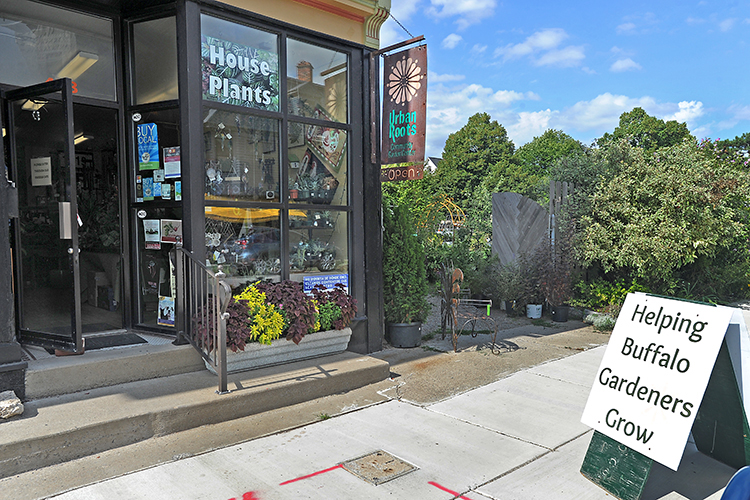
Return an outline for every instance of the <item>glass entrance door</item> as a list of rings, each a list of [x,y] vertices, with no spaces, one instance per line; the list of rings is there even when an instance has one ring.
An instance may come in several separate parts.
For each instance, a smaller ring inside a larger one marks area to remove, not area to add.
[[[17,186],[19,215],[14,234],[15,289],[20,339],[26,343],[77,351],[83,350],[81,320],[81,289],[78,232],[79,221],[77,204],[72,92],[68,78],[6,92],[4,98],[10,147],[11,175]]]

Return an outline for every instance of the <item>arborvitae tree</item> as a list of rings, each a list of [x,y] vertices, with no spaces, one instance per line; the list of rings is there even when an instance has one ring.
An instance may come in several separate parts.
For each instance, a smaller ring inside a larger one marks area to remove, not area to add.
[[[386,323],[399,323],[420,322],[425,320],[429,308],[426,298],[428,291],[428,285],[425,268],[425,260],[422,245],[415,233],[415,228],[408,210],[405,206],[399,204],[392,198],[386,196],[383,200],[383,223],[384,227],[383,244],[383,286],[385,317]]]

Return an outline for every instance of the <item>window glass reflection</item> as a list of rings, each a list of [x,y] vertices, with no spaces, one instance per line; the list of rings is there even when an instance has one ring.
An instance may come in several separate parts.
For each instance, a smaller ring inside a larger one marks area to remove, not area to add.
[[[220,267],[227,276],[226,281],[235,289],[258,279],[272,279],[277,282],[280,278],[280,211],[276,209],[224,207],[206,206],[205,214],[206,263],[215,271]]]
[[[346,54],[289,38],[287,44],[288,52],[287,63],[288,109],[291,114],[300,116],[317,118],[345,123],[348,117],[347,100],[347,74],[348,64]]]
[[[26,86],[66,77],[72,79],[74,95],[110,100],[116,99],[112,24],[109,20],[25,0],[0,0],[0,81],[8,85]]]
[[[178,91],[176,26],[174,16],[160,19],[141,22],[133,25],[134,55],[134,95],[136,104],[140,104],[177,99]]]

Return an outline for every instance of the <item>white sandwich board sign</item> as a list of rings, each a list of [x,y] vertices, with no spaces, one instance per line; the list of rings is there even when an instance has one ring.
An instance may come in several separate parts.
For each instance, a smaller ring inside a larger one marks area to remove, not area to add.
[[[746,340],[747,332],[741,312],[733,308],[696,303],[638,293],[627,296],[610,339],[587,402],[581,421],[605,435],[674,470],[678,469],[681,458],[725,335],[731,322],[736,324],[737,339],[733,354],[739,358],[739,351],[750,347],[739,340]],[[738,380],[742,392],[746,387]]]

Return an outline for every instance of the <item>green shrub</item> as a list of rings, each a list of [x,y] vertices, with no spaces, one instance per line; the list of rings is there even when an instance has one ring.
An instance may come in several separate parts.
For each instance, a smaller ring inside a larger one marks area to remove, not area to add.
[[[383,239],[383,288],[385,321],[389,323],[399,323],[420,322],[426,319],[429,307],[426,297],[428,292],[428,283],[425,270],[425,260],[422,245],[415,233],[416,232],[407,207],[396,204],[394,199],[384,198],[383,213],[384,234]]]
[[[580,281],[575,285],[579,296],[571,301],[572,305],[583,307],[598,311],[611,312],[616,316],[628,293],[635,292],[648,292],[648,289],[634,280],[629,283],[622,279],[612,282],[608,281],[603,278],[598,278],[591,282]]]

